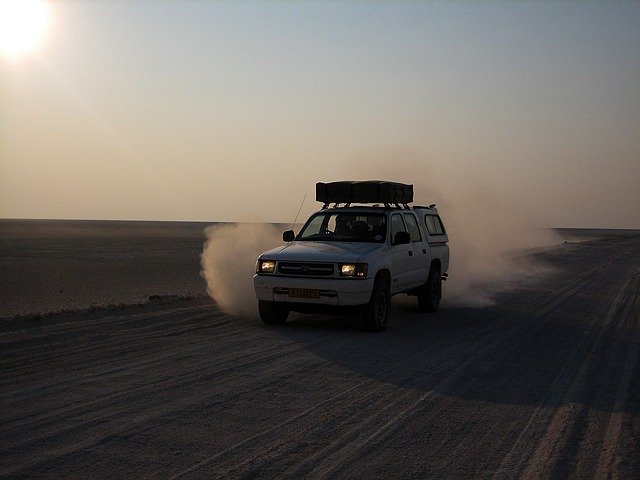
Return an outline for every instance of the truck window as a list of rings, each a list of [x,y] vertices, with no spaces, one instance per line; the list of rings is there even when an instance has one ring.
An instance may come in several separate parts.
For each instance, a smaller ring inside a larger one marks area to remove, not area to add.
[[[310,236],[315,235],[327,228],[327,220],[324,216],[318,215],[311,219],[305,229],[306,234]]]
[[[391,238],[393,242],[393,240],[398,232],[406,231],[406,229],[404,223],[400,214],[393,214],[391,217]]]
[[[297,241],[326,241],[369,242],[384,243],[386,232],[386,217],[383,213],[355,212],[351,211],[339,212],[320,212],[311,217],[296,238]]]
[[[417,221],[414,215],[409,213],[405,213],[404,218],[406,223],[407,229],[410,235],[411,242],[419,242],[422,240]]]
[[[425,214],[425,223],[427,230],[430,235],[444,235],[445,231],[440,219],[437,215]]]

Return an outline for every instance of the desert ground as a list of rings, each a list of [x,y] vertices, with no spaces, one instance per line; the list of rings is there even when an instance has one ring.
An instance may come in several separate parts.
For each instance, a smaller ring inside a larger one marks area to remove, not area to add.
[[[482,308],[458,308],[445,305],[434,315],[421,314],[410,301],[395,298],[389,330],[378,334],[362,332],[356,318],[294,315],[285,326],[265,326],[257,316],[234,317],[226,315],[208,297],[161,298],[139,305],[62,312],[43,316],[6,318],[0,325],[0,478],[488,478],[640,478],[640,235],[566,243],[540,254],[554,272],[496,296],[495,305]]]

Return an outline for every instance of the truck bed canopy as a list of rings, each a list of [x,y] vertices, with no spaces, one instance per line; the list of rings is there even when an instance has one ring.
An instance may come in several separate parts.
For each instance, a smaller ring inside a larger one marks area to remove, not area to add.
[[[324,203],[326,205],[330,203],[373,203],[396,204],[406,204],[413,201],[413,185],[387,181],[371,180],[373,181],[341,181],[325,183],[319,181],[316,185],[316,201]]]

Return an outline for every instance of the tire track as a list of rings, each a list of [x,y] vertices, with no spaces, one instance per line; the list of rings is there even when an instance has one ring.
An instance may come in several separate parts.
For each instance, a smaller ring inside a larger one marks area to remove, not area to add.
[[[515,323],[509,330],[499,330],[488,334],[482,344],[476,344],[470,351],[464,347],[457,355],[452,357],[449,363],[456,368],[449,375],[432,389],[416,398],[413,391],[404,392],[395,398],[385,399],[388,406],[374,413],[368,412],[353,416],[352,420],[357,426],[344,433],[336,440],[323,448],[318,449],[292,471],[281,472],[292,479],[302,475],[317,478],[330,476],[336,468],[346,463],[370,443],[396,428],[405,419],[410,417],[420,410],[420,405],[435,394],[434,392],[444,389],[462,377],[467,367],[498,348],[501,344],[536,322],[547,313],[579,290],[602,266],[597,264],[581,276],[577,281],[554,292],[529,308],[523,315],[529,321],[516,323],[523,318],[522,312],[510,316],[506,324]],[[242,448],[242,466],[260,464],[260,458],[279,450],[289,451],[284,447],[288,441],[279,443],[266,450],[259,448],[253,456],[247,453],[247,442],[243,441],[226,449],[177,474],[173,478],[179,478],[184,475],[191,474],[226,455],[232,454],[234,450]],[[322,402],[300,415],[251,437],[251,442],[267,435],[287,438],[286,430],[292,429],[297,432],[307,432],[314,427],[313,420],[304,422],[304,418],[326,403]],[[341,413],[340,409],[333,409],[322,416],[322,423],[328,423]],[[397,370],[401,371],[415,362],[419,354],[397,366]],[[365,391],[364,395],[355,399],[352,403],[365,403],[371,392]],[[409,403],[389,416],[388,411],[391,407],[396,407],[403,402]],[[367,386],[383,374],[380,374],[357,386]],[[290,424],[302,420],[301,425],[293,429]],[[350,448],[346,458],[342,452],[347,444]],[[318,465],[310,471],[306,464]],[[331,400],[338,398],[347,392],[341,392]],[[391,372],[391,367],[384,371],[384,375]],[[392,417],[388,420],[380,421],[383,417]],[[425,377],[427,381],[434,377]]]
[[[587,336],[576,346],[562,369],[549,389],[544,401],[531,413],[529,419],[512,448],[504,458],[493,478],[503,478],[516,472],[523,472],[522,476],[528,478],[548,478],[555,463],[553,459],[558,457],[564,448],[570,432],[570,426],[578,423],[578,418],[584,415],[586,407],[580,403],[570,400],[579,398],[579,392],[585,388],[594,353],[605,332],[614,326],[620,310],[628,300],[630,292],[637,288],[637,278],[631,277],[626,282],[611,303],[603,321],[590,326]],[[547,425],[546,431],[535,444],[530,439],[542,425]],[[570,399],[569,403],[555,410],[547,405],[562,405],[566,399]],[[580,356],[584,350],[588,351],[585,356]]]
[[[473,350],[454,359],[455,369],[436,385],[432,386],[427,382],[428,391],[418,397],[407,395],[408,404],[398,410],[388,419],[372,431],[369,423],[365,427],[352,432],[316,454],[313,461],[306,462],[316,467],[304,473],[314,478],[327,478],[344,473],[339,470],[344,466],[348,465],[374,442],[382,443],[385,438],[393,434],[425,408],[424,404],[438,396],[437,409],[430,409],[433,418],[446,411],[453,400],[440,397],[437,392],[449,390],[454,384],[462,379],[469,367],[490,356],[494,352],[502,352],[501,346],[533,325],[538,329],[543,328],[543,322],[546,315],[585,285],[594,274],[600,270],[601,266],[595,266],[583,274],[575,283],[561,288],[525,311],[510,316],[507,324],[514,324],[508,330],[487,335]],[[523,318],[528,320],[514,323]],[[293,476],[303,471],[299,469]]]
[[[248,366],[253,365],[257,362],[271,362],[305,350],[305,346],[300,346],[295,340],[287,343],[271,346],[246,354],[235,357],[219,359],[217,367],[212,369],[210,360],[205,358],[192,366],[186,371],[182,371],[178,381],[164,372],[154,369],[155,377],[147,377],[145,383],[134,387],[124,387],[111,393],[87,402],[83,402],[74,406],[63,406],[56,410],[47,409],[44,413],[16,419],[3,425],[3,430],[10,432],[16,431],[13,443],[14,447],[20,447],[33,440],[33,435],[41,428],[46,428],[58,419],[62,419],[73,415],[75,419],[73,426],[69,426],[69,432],[85,425],[78,417],[86,413],[91,413],[98,407],[103,410],[107,408],[116,406],[126,399],[130,403],[135,403],[145,399],[150,396],[155,396],[189,386],[196,382],[203,382],[236,372],[241,371]],[[28,431],[30,436],[23,441],[19,441],[19,431]],[[341,336],[336,334],[330,338],[335,341]],[[166,360],[151,363],[166,364]],[[315,343],[321,343],[327,340],[323,339]],[[227,382],[234,378],[226,378]]]
[[[524,324],[520,324],[503,334],[497,334],[496,338],[488,337],[476,352],[472,352],[468,358],[458,361],[459,367],[448,377],[413,402],[394,416],[371,434],[369,427],[363,429],[356,435],[348,435],[314,455],[313,462],[309,461],[308,464],[317,464],[320,457],[325,456],[330,452],[328,457],[322,460],[326,468],[319,466],[307,473],[313,477],[329,477],[334,475],[340,464],[346,465],[369,445],[376,441],[381,442],[384,437],[390,435],[422,409],[420,405],[434,397],[434,392],[445,391],[463,376],[468,366],[479,361],[483,357],[494,351],[500,351],[499,345],[508,340],[521,330],[526,328],[537,321],[534,315],[533,320]],[[578,283],[566,287],[549,296],[549,302],[543,301],[541,305],[534,305],[530,310],[534,312],[539,309],[538,317],[543,317],[548,312],[567,299],[583,286],[601,267],[597,265],[585,273],[580,279]],[[446,399],[438,398],[438,407],[444,414],[449,403]],[[347,446],[351,452],[345,457],[339,452]],[[293,476],[303,472],[299,469]],[[438,413],[431,413],[435,417]]]
[[[156,405],[152,399],[158,396],[156,392],[150,392],[148,387],[144,388],[136,400],[147,400],[146,405],[133,404],[130,397],[111,398],[107,405],[99,399],[90,405],[81,405],[78,410],[64,412],[66,418],[73,414],[71,425],[50,431],[50,425],[43,425],[47,429],[42,437],[34,434],[23,443],[12,441],[11,449],[25,447],[28,443],[48,441],[53,445],[57,444],[57,438],[89,438],[85,440],[67,443],[64,448],[57,448],[52,452],[48,451],[29,460],[28,465],[15,465],[4,467],[2,474],[13,474],[27,468],[33,468],[40,464],[56,459],[107,441],[117,435],[141,424],[148,424],[155,418],[165,416],[177,408],[183,410],[186,406],[207,403],[212,395],[208,390],[199,390],[196,385],[195,389],[191,389],[174,398],[171,404]],[[283,362],[280,368],[288,373],[283,376],[263,376],[261,385],[257,385],[248,380],[252,384],[235,396],[242,395],[268,385],[275,385],[284,380],[287,376],[292,377],[307,369],[319,366],[322,363],[316,360],[315,364],[300,364],[297,371],[291,372],[290,362]],[[165,386],[167,390],[186,385],[197,384],[201,379],[188,378],[177,383]],[[219,385],[233,380],[233,378],[219,376],[223,371],[219,370],[209,376],[216,377]],[[290,351],[264,358],[273,359],[290,355]],[[94,415],[96,411],[109,413]],[[52,427],[61,422],[51,422]],[[251,360],[244,365],[254,364]],[[210,385],[215,389],[216,382]],[[228,371],[237,370],[231,367]],[[127,401],[117,402],[122,399]]]
[[[635,318],[634,328],[629,330],[635,334],[632,345],[627,354],[624,363],[624,368],[614,402],[614,412],[610,414],[603,442],[606,447],[601,451],[595,471],[595,478],[602,478],[614,476],[612,473],[616,468],[616,452],[621,434],[624,420],[626,416],[623,412],[623,408],[628,397],[631,383],[634,375],[637,375],[640,361],[640,328],[639,326],[640,318]],[[640,303],[639,301],[640,295],[637,287],[635,293],[633,300],[628,303],[629,308],[626,314],[630,319],[635,312],[640,311]]]
[[[626,290],[628,294],[614,314],[610,327],[598,340],[593,349],[598,353],[584,362],[591,381],[585,376],[582,389],[577,391],[583,397],[581,414],[572,418],[566,441],[553,458],[557,458],[551,475],[560,475],[569,470],[574,477],[591,476],[596,472],[595,478],[612,478],[617,467],[615,453],[620,445],[620,437],[624,421],[631,417],[625,408],[634,371],[637,366],[640,335],[637,297],[640,286],[640,267],[630,279],[631,286]],[[605,412],[598,409],[584,392],[589,391],[596,400],[606,395],[613,396],[610,409]],[[610,340],[619,336],[626,340],[621,346],[613,350],[609,348]],[[600,445],[597,449],[591,446]]]
[[[200,316],[207,317],[217,312],[209,307],[205,309],[182,309],[178,311],[169,311],[157,316],[153,313],[149,313],[127,316],[120,318],[109,315],[96,320],[92,320],[40,326],[13,332],[1,334],[0,347],[3,351],[3,357],[0,363],[4,368],[10,368],[14,371],[25,364],[26,360],[37,361],[41,359],[33,357],[33,352],[39,353],[45,344],[51,347],[64,346],[70,342],[68,336],[72,334],[74,338],[83,338],[93,335],[99,338],[110,337],[117,337],[120,328],[126,327],[126,331],[136,331],[135,323],[146,321],[148,322],[137,327],[139,335],[130,335],[132,340],[143,339],[145,334],[157,335],[159,327],[167,331],[167,325],[173,326],[175,331],[179,331],[184,327],[183,322],[191,322],[198,311],[203,310]],[[47,359],[57,358],[54,351]],[[85,351],[92,351],[90,346],[82,347]],[[56,355],[66,355],[64,351]],[[160,320],[166,316],[168,320]],[[224,317],[218,313],[218,317]],[[30,367],[33,363],[26,365]]]
[[[231,474],[235,476],[242,473],[238,466],[254,465],[260,462],[260,458],[279,450],[291,443],[287,432],[292,429],[297,432],[306,432],[313,428],[319,428],[324,424],[333,420],[341,415],[343,410],[355,405],[368,403],[369,398],[374,397],[384,390],[389,386],[376,383],[398,372],[404,372],[425,354],[420,352],[399,363],[393,364],[360,382],[327,398],[311,406],[302,412],[286,420],[261,431],[230,446],[225,449],[205,458],[186,469],[176,473],[171,478],[192,477],[215,462],[229,465],[219,474],[223,476]],[[462,352],[466,351],[469,338],[462,333],[448,341],[442,348],[448,348],[457,347]],[[274,438],[284,438],[283,442],[269,443],[269,448],[264,448],[265,437]],[[311,415],[316,413],[328,404],[335,408],[328,410],[323,410],[323,414],[317,418]],[[337,400],[354,393],[353,397],[340,404],[340,408],[336,408]],[[453,356],[448,363],[454,364],[457,357]],[[435,357],[432,361],[441,363],[441,358]],[[406,375],[407,379],[412,378],[414,371]],[[293,423],[302,423],[293,429]],[[208,477],[208,473],[202,473],[203,477]],[[407,394],[402,394],[400,399],[404,398]]]
[[[543,380],[540,400],[516,413],[520,404],[491,405],[492,396],[473,397],[473,387],[495,366],[514,357],[513,352],[534,335],[538,345],[551,322],[558,321],[568,305],[579,310],[579,298],[595,291],[594,284],[625,263],[617,248],[594,260],[576,250],[567,265],[575,271],[563,271],[497,310],[499,317],[473,325],[473,311],[463,311],[461,325],[475,328],[443,328],[434,336],[423,336],[433,329],[415,318],[379,337],[343,329],[322,329],[296,324],[281,329],[261,327],[254,318],[230,319],[208,307],[170,313],[165,310],[123,319],[117,311],[111,319],[101,318],[91,326],[73,321],[58,331],[27,332],[12,337],[0,335],[0,344],[21,356],[8,371],[0,361],[5,389],[21,388],[19,393],[0,393],[0,397],[28,403],[3,418],[0,476],[50,477],[57,474],[105,477],[126,475],[163,478],[342,477],[367,477],[369,473],[389,474],[385,460],[396,466],[407,460],[395,476],[454,476],[463,472],[469,449],[476,457],[469,473],[481,477],[502,471],[507,476],[524,476],[535,452],[544,460],[541,429],[548,428],[559,411],[553,402],[574,387],[578,399],[585,385],[575,384],[606,359],[605,375],[615,367],[614,357],[602,355],[598,346],[622,326],[632,333],[630,346],[615,352],[625,363],[616,380],[614,409],[598,428],[612,449],[599,451],[594,471],[580,463],[582,472],[610,475],[626,471],[618,465],[620,456],[628,455],[629,447],[619,444],[628,427],[627,399],[638,371],[638,284],[631,285],[616,310],[605,297],[598,303],[609,323],[592,315],[583,334],[570,342],[566,356],[548,356],[546,364],[563,366],[563,370]],[[576,452],[562,447],[569,437],[581,436],[587,424],[594,431],[588,411],[568,412],[569,428],[552,453],[573,462]],[[427,465],[420,469],[420,452],[411,451],[403,435],[420,448],[433,441]],[[458,423],[447,430],[446,420],[452,410],[457,422],[487,410],[490,417],[474,419],[472,426]],[[22,366],[50,348],[58,349],[54,362],[43,360]],[[518,469],[511,469],[521,446],[531,450]],[[484,442],[496,436],[496,453],[483,452]],[[436,438],[406,427],[414,425],[418,428],[439,429]],[[42,391],[53,399],[48,413],[38,395]],[[82,369],[65,373],[65,366],[81,361]],[[75,388],[76,399],[66,404],[66,389]],[[547,472],[559,476],[561,462],[555,461]],[[538,411],[542,425],[533,424],[532,410]],[[112,451],[124,455],[121,462],[113,462]],[[528,350],[515,358],[523,362],[529,358]],[[10,419],[11,429],[4,428],[5,417]],[[30,348],[21,354],[21,342]],[[138,462],[136,453],[147,456]]]

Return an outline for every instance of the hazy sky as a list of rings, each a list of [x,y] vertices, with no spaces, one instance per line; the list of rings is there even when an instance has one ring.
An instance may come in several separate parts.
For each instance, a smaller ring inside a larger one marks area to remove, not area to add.
[[[416,184],[417,200],[460,204],[470,200],[469,191],[501,203],[535,210],[541,226],[640,228],[640,2],[381,1],[273,2],[97,1],[51,2],[52,23],[37,55],[0,59],[0,217],[232,221],[237,220],[292,221],[307,189],[309,193],[302,216],[317,206],[313,200],[315,181],[384,178]]]

